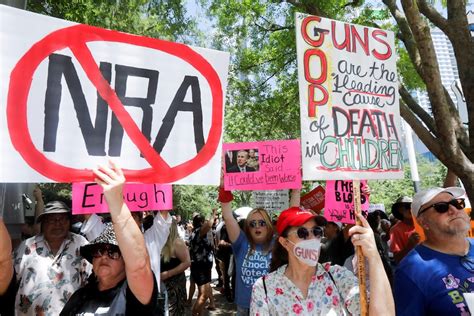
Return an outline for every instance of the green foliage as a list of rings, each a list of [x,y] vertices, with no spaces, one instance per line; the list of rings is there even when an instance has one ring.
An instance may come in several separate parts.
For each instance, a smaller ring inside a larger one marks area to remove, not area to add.
[[[71,206],[72,196],[72,185],[69,183],[43,183],[38,185],[42,191],[44,202],[46,203],[57,200],[62,201]]]
[[[216,187],[210,186],[195,186],[173,185],[173,198],[174,212],[181,215],[183,219],[191,220],[193,213],[197,212],[206,216],[209,217],[213,208],[218,208],[217,193],[218,193]]]
[[[372,192],[370,198],[370,203],[384,203],[386,211],[390,212],[391,206],[399,196],[408,196],[412,197],[415,193],[413,187],[413,183],[411,179],[410,167],[407,162],[404,166],[404,179],[398,180],[370,180],[369,185]],[[437,160],[435,162],[431,162],[421,156],[417,156],[417,163],[419,174],[422,175],[421,180],[421,189],[425,189],[437,186],[443,186],[444,179],[447,171],[446,167]]]
[[[155,0],[130,0],[126,1],[114,0],[37,0],[28,2],[27,10],[71,21],[135,34],[142,35],[169,40],[187,42],[198,36],[196,22],[186,16],[186,10],[184,5],[184,1],[178,0],[167,1]]]
[[[397,49],[399,59],[397,61],[397,68],[400,79],[408,90],[410,91],[418,89],[426,89],[425,85],[423,81],[415,69],[413,64],[405,48],[399,46]]]

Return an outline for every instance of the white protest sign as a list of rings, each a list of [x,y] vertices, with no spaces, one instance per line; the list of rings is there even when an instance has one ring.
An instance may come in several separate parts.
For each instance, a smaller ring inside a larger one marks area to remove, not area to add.
[[[0,60],[1,93],[0,114],[0,138],[2,157],[0,181],[31,182],[82,182],[93,181],[91,169],[106,162],[110,156],[122,165],[128,182],[200,184],[219,184],[221,145],[224,104],[229,57],[227,53],[123,33],[74,23],[0,5],[0,43],[3,48]]]
[[[296,31],[300,104],[303,180],[374,179],[388,179],[403,178],[400,122],[394,36],[393,32],[296,13]]]
[[[385,205],[382,203],[371,204],[373,203],[369,204],[369,208],[368,212],[371,213],[377,210],[383,211],[384,213],[386,212],[385,209]]]
[[[288,190],[267,190],[263,191],[253,191],[252,194],[254,202],[255,208],[262,208],[266,210],[271,213],[272,212],[279,212],[288,208],[289,206],[289,194]]]

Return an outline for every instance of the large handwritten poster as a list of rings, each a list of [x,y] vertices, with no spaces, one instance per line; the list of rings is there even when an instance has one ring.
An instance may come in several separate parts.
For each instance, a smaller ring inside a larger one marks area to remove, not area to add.
[[[303,166],[303,180],[334,179],[390,179],[403,178],[400,121],[398,97],[398,80],[396,70],[396,59],[393,32],[297,13],[296,18],[296,28],[300,105],[302,158]]]

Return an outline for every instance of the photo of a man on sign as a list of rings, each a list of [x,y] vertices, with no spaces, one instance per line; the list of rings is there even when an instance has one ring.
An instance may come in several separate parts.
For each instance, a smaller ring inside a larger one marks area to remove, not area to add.
[[[252,149],[247,150],[241,149],[243,150],[231,151],[231,154],[236,157],[236,163],[232,164],[230,161],[226,159],[226,169],[228,173],[249,172],[253,172],[258,171],[258,150]],[[252,156],[250,156],[250,152],[252,152]],[[229,162],[231,165],[228,165]]]

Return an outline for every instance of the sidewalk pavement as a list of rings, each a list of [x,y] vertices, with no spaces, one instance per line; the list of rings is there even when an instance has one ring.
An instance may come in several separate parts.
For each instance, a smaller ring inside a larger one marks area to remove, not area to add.
[[[219,288],[214,287],[216,286],[218,280],[218,276],[214,265],[212,271],[212,276],[211,287],[213,290],[213,294],[215,301],[216,310],[212,311],[205,309],[204,315],[236,315],[236,305],[233,303],[229,303],[224,295],[220,293]],[[187,293],[189,293],[189,284],[190,286],[189,277],[190,271],[188,268],[185,273],[187,280]],[[191,305],[186,310],[186,316],[191,316]],[[193,297],[193,305],[197,297],[197,287],[195,293]],[[208,305],[208,301],[206,305]]]

